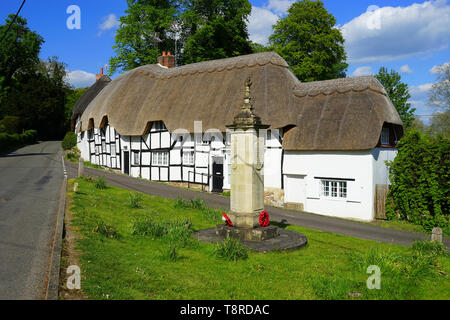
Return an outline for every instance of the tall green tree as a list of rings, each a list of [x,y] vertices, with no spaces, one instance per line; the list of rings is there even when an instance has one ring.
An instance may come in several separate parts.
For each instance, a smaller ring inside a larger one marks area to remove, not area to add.
[[[393,103],[399,114],[404,124],[404,128],[409,128],[414,120],[414,113],[416,109],[411,107],[411,105],[407,102],[411,97],[407,84],[401,82],[401,75],[394,70],[388,71],[386,67],[381,67],[378,73],[375,77],[379,80],[386,90],[389,97]]]
[[[66,96],[70,89],[65,80],[66,76],[66,66],[55,57],[44,61],[40,61],[36,67],[35,72],[28,74],[20,74],[16,76],[17,83],[11,88],[6,104],[9,111],[9,115],[20,116],[24,129],[36,129],[41,139],[57,139],[62,138],[66,130],[65,110]]]
[[[184,42],[184,51],[180,61],[183,63],[191,63],[237,56],[252,53],[253,51],[249,37],[247,26],[249,16],[251,12],[251,5],[248,0],[190,0],[183,2],[185,7],[181,16],[182,32],[182,39]]]
[[[120,18],[120,26],[116,33],[115,44],[113,47],[116,55],[110,59],[110,74],[114,74],[117,71],[127,71],[146,64],[153,64],[157,62],[157,57],[164,51],[173,51],[174,47],[174,40],[171,34],[172,27],[176,20],[178,1],[168,0],[127,0],[128,8],[125,15]]]
[[[18,16],[15,21],[11,26],[7,34],[8,27],[15,16],[10,14],[4,25],[0,25],[0,39],[3,39],[0,45],[0,118],[4,116],[7,112],[3,105],[7,98],[9,92],[14,84],[14,77],[33,73],[39,61],[39,52],[44,41],[42,37],[28,28],[26,19]]]
[[[274,27],[274,32],[269,39],[271,47],[287,61],[294,73],[300,81],[307,82],[332,79],[345,77],[348,66],[346,62],[347,58],[344,47],[344,39],[340,30],[335,28],[336,20],[333,15],[328,12],[322,1],[302,0],[293,3],[288,10],[288,15],[279,21]]]

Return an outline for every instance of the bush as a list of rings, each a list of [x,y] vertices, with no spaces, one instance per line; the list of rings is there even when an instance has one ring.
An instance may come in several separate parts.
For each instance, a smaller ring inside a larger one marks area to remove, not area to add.
[[[223,244],[217,245],[213,252],[216,257],[226,260],[235,262],[241,259],[248,259],[248,251],[242,244],[239,240],[235,238],[230,237],[224,240]]]
[[[142,208],[141,201],[142,203],[142,194],[138,193],[130,193],[129,198],[129,206],[134,209],[137,209]]]
[[[74,132],[68,131],[70,132],[67,132],[61,144],[62,144],[62,148],[65,150],[69,150],[73,148],[77,145],[77,136]]]
[[[5,132],[11,134],[19,134],[22,130],[22,121],[20,117],[10,116],[5,116],[0,122],[0,126],[3,127],[3,131],[1,132]]]
[[[37,139],[37,132],[34,130],[30,130],[20,135],[16,134],[0,133],[0,153],[3,153],[15,148],[18,148],[24,145],[31,144],[35,143]]]
[[[106,189],[106,182],[104,177],[100,177],[96,180],[95,181],[95,188],[100,189]]]
[[[431,137],[423,134],[416,130],[410,130],[398,144],[398,154],[394,161],[388,164],[390,168],[390,177],[392,185],[389,192],[386,211],[388,219],[402,219],[420,225],[427,231],[431,231],[433,227],[449,228],[450,202],[450,161],[450,140],[442,137]]]

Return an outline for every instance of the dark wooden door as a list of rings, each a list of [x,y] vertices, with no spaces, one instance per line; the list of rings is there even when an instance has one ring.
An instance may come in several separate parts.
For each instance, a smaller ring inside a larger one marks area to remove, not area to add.
[[[213,188],[212,192],[222,193],[223,191],[223,172],[224,168],[223,167],[223,163],[219,163],[213,162]]]
[[[129,171],[130,165],[129,167],[130,161],[130,153],[128,151],[124,151],[124,173],[128,175],[129,175],[130,172]]]

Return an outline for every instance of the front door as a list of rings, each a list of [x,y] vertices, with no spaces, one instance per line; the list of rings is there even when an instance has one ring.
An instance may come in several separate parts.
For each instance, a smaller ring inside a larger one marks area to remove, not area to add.
[[[128,175],[129,175],[130,172],[129,171],[130,165],[129,167],[130,161],[129,163],[130,159],[130,155],[129,151],[124,151],[124,173]]]
[[[221,193],[223,192],[223,173],[224,169],[223,167],[223,163],[219,163],[217,160],[213,162],[213,188],[212,192]]]

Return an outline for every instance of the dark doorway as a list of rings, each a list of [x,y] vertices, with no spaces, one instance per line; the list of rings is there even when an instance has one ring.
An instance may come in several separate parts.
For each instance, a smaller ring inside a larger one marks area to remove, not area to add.
[[[129,170],[130,166],[129,167],[130,161],[129,163],[130,159],[130,155],[129,151],[124,151],[124,173],[128,175],[130,174]]]
[[[223,172],[224,168],[223,167],[223,163],[219,163],[215,161],[213,163],[213,188],[212,192],[218,193],[222,193],[223,191]]]

